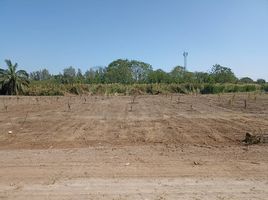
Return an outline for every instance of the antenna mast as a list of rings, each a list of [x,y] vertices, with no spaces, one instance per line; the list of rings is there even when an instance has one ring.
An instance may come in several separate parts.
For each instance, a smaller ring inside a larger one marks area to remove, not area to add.
[[[186,71],[187,68],[187,62],[188,52],[183,52],[184,60],[184,67]]]

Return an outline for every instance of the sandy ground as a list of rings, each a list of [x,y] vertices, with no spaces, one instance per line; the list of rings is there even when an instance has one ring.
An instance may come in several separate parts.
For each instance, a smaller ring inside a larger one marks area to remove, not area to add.
[[[230,95],[177,96],[157,96],[117,97],[84,96],[78,97],[0,97],[1,104],[0,109],[0,199],[155,199],[267,199],[268,193],[268,144],[244,146],[241,142],[246,132],[257,133],[268,133],[268,94],[228,94]],[[247,100],[247,109],[243,104]]]

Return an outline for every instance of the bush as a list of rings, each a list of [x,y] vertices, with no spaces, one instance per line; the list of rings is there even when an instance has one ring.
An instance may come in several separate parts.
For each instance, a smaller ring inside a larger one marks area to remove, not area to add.
[[[78,86],[72,86],[68,91],[69,93],[78,95],[83,93],[82,92],[82,91],[80,87]]]
[[[264,91],[268,91],[268,84],[261,84],[263,85],[255,84],[230,84],[232,83],[224,84],[216,84],[208,83],[204,84],[198,83],[194,84],[190,83],[182,84],[168,84],[164,83],[154,84],[117,84],[119,83],[111,84],[70,84],[50,83],[44,82],[38,81],[40,82],[32,82],[27,90],[26,89],[25,95],[45,95],[49,96],[56,95],[63,95],[69,93],[78,95],[88,93],[99,95],[105,95],[112,94],[110,95],[119,94],[125,95],[142,94],[149,94],[153,95],[158,94],[177,93],[186,94],[190,93],[213,94],[222,93],[241,92]]]
[[[261,90],[267,92],[268,92],[268,84],[264,84],[261,86]]]
[[[258,79],[257,82],[259,84],[265,84],[267,82],[263,79]]]
[[[204,86],[200,89],[200,93],[203,94],[212,94],[213,92],[213,87],[214,89],[213,84],[204,84]]]

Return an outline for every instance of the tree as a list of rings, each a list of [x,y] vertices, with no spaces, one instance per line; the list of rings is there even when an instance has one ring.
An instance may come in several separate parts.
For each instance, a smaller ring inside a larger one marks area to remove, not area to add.
[[[66,68],[63,70],[63,74],[62,83],[74,83],[76,76],[76,72],[75,67],[74,69],[71,65],[70,67]]]
[[[63,75],[67,78],[74,78],[76,76],[76,72],[75,67],[74,69],[71,65],[70,67],[64,69],[63,71]]]
[[[169,83],[171,82],[171,78],[169,74],[160,69],[158,69],[158,70],[150,72],[148,76],[148,83]]]
[[[125,84],[132,83],[133,81],[132,75],[133,76],[131,68],[131,63],[127,60],[119,59],[115,61],[114,61],[108,65],[106,75],[105,73],[106,79],[106,81],[109,83],[121,83]]]
[[[171,81],[171,82],[176,83],[191,83],[196,82],[196,80],[195,73],[187,71],[184,67],[180,66],[177,66],[173,68],[173,69],[169,74],[172,80]]]
[[[212,67],[211,72],[211,74],[214,79],[216,83],[234,83],[237,79],[236,77],[230,68],[224,67],[218,64],[216,64]]]
[[[149,74],[152,70],[152,66],[151,65],[141,61],[133,60],[130,61],[126,59],[125,60],[121,59],[119,59],[115,61],[108,65],[107,70],[106,77],[106,81],[109,83],[122,83],[127,84],[135,82],[138,83],[145,83],[147,80]]]
[[[81,83],[83,83],[85,79],[80,68],[79,67],[76,75],[76,82]]]
[[[33,71],[35,72],[31,72],[29,76],[30,79],[33,80],[37,81],[41,80],[40,75],[41,77],[40,72],[41,71]]]
[[[184,78],[186,71],[184,67],[180,66],[175,66],[177,67],[174,67],[172,71],[170,73],[171,79],[172,77],[172,82],[179,83],[180,83],[184,82]]]
[[[41,80],[47,80],[51,78],[51,75],[47,69],[42,69],[41,72]]]
[[[87,83],[93,83],[93,81],[95,77],[96,72],[95,71],[95,70],[91,68],[85,72],[84,76],[87,81]]]
[[[133,81],[141,83],[147,82],[146,81],[150,72],[153,70],[151,65],[140,61],[132,60],[130,63],[130,69],[131,67]]]
[[[257,83],[260,84],[265,84],[267,82],[263,79],[257,79]]]
[[[78,78],[83,78],[82,72],[80,68],[79,67],[76,75]]]
[[[51,75],[47,69],[41,69],[43,70],[35,71],[30,73],[30,79],[33,80],[39,81],[42,80],[47,80],[51,78]]]
[[[244,83],[254,83],[254,82],[251,78],[247,77],[242,77],[244,78],[239,79],[239,82]]]
[[[214,81],[213,77],[208,73],[204,72],[195,72],[194,75],[194,81],[197,83],[213,83]]]
[[[19,64],[15,63],[14,66],[10,60],[5,60],[5,61],[7,65],[8,69],[4,70],[5,69],[0,69],[0,85],[2,93],[8,95],[16,95],[24,92],[25,87],[28,87],[29,85],[29,81],[27,72],[24,70],[20,70],[16,71]]]
[[[93,67],[95,68],[91,68],[91,69],[86,71],[84,76],[85,76],[86,79],[88,83],[107,83],[105,82],[106,76],[105,78],[106,74],[106,68],[104,67]]]

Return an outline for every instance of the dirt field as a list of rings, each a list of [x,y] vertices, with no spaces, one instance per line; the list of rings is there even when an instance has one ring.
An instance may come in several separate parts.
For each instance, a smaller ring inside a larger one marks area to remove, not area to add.
[[[109,97],[95,96],[33,97],[0,97],[0,199],[142,199],[151,199],[155,200],[172,199],[221,199],[268,199],[268,144],[246,146],[241,143],[247,132],[258,134],[263,133],[268,133],[268,94],[246,94],[206,95],[176,95],[124,97],[118,96]]]

